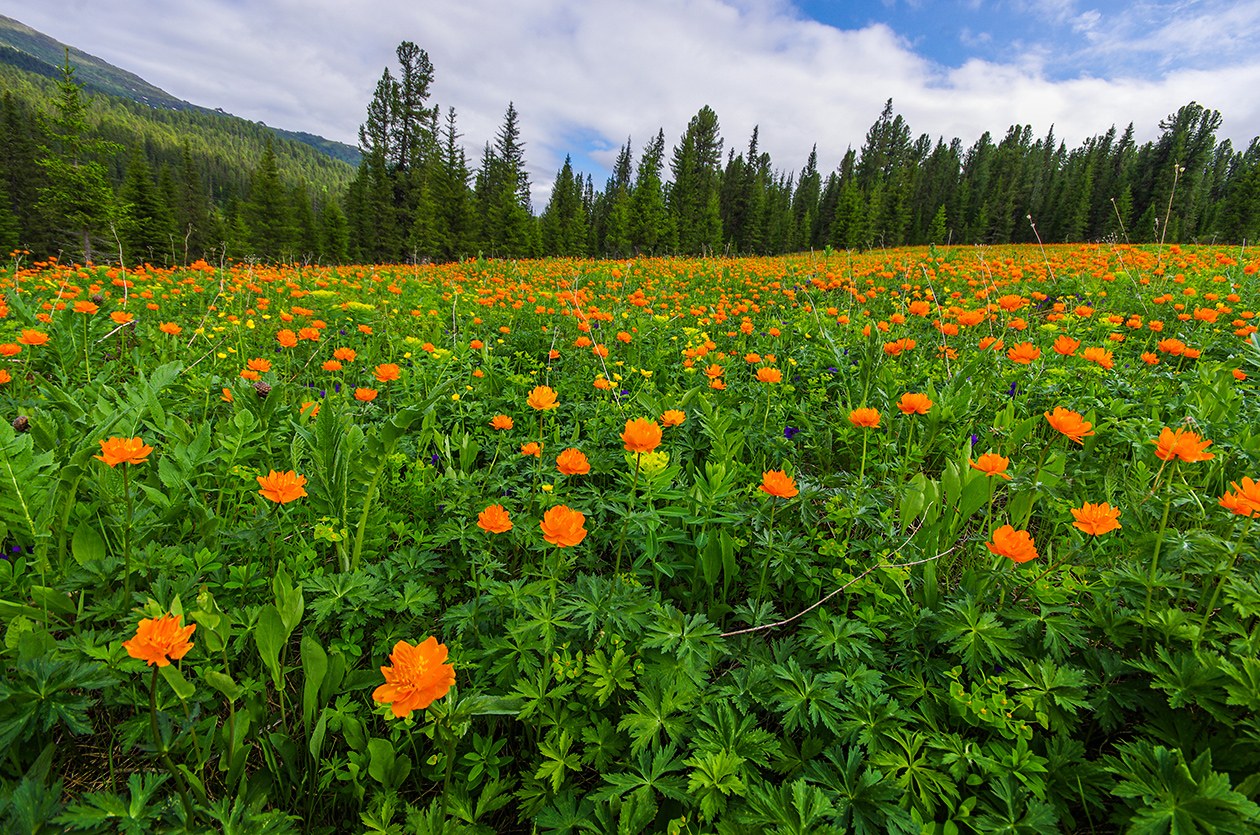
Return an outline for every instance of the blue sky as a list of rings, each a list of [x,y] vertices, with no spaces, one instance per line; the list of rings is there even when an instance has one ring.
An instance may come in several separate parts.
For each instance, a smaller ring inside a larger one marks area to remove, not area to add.
[[[1191,100],[1223,113],[1220,137],[1244,148],[1260,131],[1260,0],[1187,0],[1127,3],[1072,0],[535,0],[213,0],[0,0],[1,13],[137,74],[180,98],[257,121],[353,143],[373,89],[400,40],[411,40],[427,51],[436,70],[431,102],[454,107],[472,165],[499,128],[509,101],[518,109],[536,210],[541,210],[565,154],[601,188],[619,148],[629,137],[636,160],[644,144],[663,128],[669,153],[693,115],[706,103],[717,112],[727,148],[745,149],[754,125],[777,170],[798,172],[816,143],[822,171],[834,170],[848,147],[857,147],[889,97],[915,133],[972,143],[986,130],[1000,137],[1011,124],[1030,124],[1038,137],[1050,130],[1070,145],[1133,121],[1139,142],[1157,137],[1159,121]]]

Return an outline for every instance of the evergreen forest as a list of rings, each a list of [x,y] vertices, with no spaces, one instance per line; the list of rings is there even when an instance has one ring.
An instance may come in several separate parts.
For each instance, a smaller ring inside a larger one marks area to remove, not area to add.
[[[916,245],[1082,242],[1244,243],[1260,234],[1260,137],[1241,150],[1216,136],[1222,115],[1193,101],[1161,120],[1159,138],[1139,145],[1132,125],[1110,128],[1071,149],[1053,133],[1035,137],[1029,125],[1012,125],[1000,135],[985,132],[973,143],[914,133],[889,99],[858,149],[850,148],[834,167],[820,167],[816,144],[801,167],[779,168],[759,146],[758,128],[741,147],[726,144],[716,112],[704,105],[668,149],[664,127],[637,148],[628,137],[602,189],[566,157],[539,212],[532,203],[520,114],[509,102],[501,127],[475,160],[465,150],[454,109],[429,102],[436,72],[425,51],[405,41],[396,50],[397,66],[384,69],[360,127],[358,169],[302,143],[281,138],[264,125],[195,110],[165,110],[104,94],[88,95],[68,56],[55,78],[5,63],[0,69],[0,248],[74,260],[177,265],[199,259],[305,263],[442,263],[480,254],[499,257],[680,255],[771,255],[828,248],[849,250]]]

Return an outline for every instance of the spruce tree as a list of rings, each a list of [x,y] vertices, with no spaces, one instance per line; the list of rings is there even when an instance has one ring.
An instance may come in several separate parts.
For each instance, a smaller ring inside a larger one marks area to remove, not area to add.
[[[243,216],[248,233],[247,242],[254,255],[265,260],[275,260],[292,255],[296,244],[296,231],[292,223],[290,197],[285,191],[280,181],[277,159],[272,142],[269,137],[261,161],[253,173],[247,202],[244,207]]]
[[[154,184],[140,146],[132,146],[125,178],[119,194],[121,209],[118,230],[128,264],[133,266],[141,262],[164,263],[172,232],[169,215]]]
[[[337,264],[349,263],[349,229],[345,216],[335,200],[325,190],[320,221],[319,249],[322,259]]]
[[[57,91],[56,110],[49,122],[47,137],[50,146],[39,161],[47,179],[40,191],[40,205],[55,227],[73,236],[82,248],[84,263],[92,261],[94,236],[106,231],[117,218],[112,189],[108,185],[106,168],[98,158],[115,150],[110,144],[90,138],[87,120],[87,103],[82,96],[83,85],[75,80],[75,68],[69,63],[68,49],[56,85]]]

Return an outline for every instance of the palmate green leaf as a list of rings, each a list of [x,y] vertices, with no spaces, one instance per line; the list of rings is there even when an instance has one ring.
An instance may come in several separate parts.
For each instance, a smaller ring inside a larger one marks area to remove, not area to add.
[[[1049,721],[1049,727],[1058,732],[1070,732],[1077,724],[1076,718],[1078,711],[1089,706],[1087,686],[1088,679],[1084,672],[1068,666],[1060,667],[1049,659],[1043,659],[1039,662],[1029,661],[1024,663],[1022,672],[1009,675],[1009,684],[1019,692],[1022,698],[1027,699],[1035,711],[1046,716]]]
[[[902,792],[893,779],[865,766],[861,751],[857,748],[844,749],[837,746],[829,749],[821,756],[813,759],[805,766],[803,777],[808,782],[824,788],[835,808],[839,827],[850,827],[854,835],[880,835],[891,832],[909,835],[918,829],[907,812],[900,805]]]
[[[566,789],[540,811],[533,820],[542,835],[569,835],[573,832],[588,828],[592,815],[593,804],[585,797],[581,797],[571,789]]]
[[[783,714],[782,721],[789,731],[805,729],[811,731],[822,725],[834,733],[839,733],[842,720],[840,711],[843,705],[838,689],[829,675],[815,673],[811,670],[803,670],[795,658],[790,658],[786,665],[774,665],[774,672],[779,681],[775,701],[775,708]]]
[[[976,600],[969,596],[947,606],[940,618],[939,642],[950,644],[949,651],[960,654],[973,675],[979,673],[983,667],[1008,662],[1017,657],[1018,650],[1017,643],[1010,630],[1001,624],[993,612],[984,611]]]
[[[550,780],[552,793],[558,792],[567,772],[571,771],[576,772],[581,770],[581,759],[579,753],[571,750],[574,740],[567,730],[553,728],[546,738],[539,743],[539,751],[544,758],[534,775],[535,779]]]
[[[801,780],[774,787],[763,783],[755,784],[749,788],[747,809],[739,816],[747,822],[762,827],[762,831],[774,835],[799,835],[831,833],[836,831],[826,824],[835,816],[836,809],[822,790]]]
[[[635,760],[629,763],[629,768],[625,771],[603,774],[604,779],[609,785],[593,793],[590,798],[596,802],[603,802],[615,797],[621,797],[643,788],[676,800],[686,799],[686,780],[681,776],[669,776],[684,769],[684,762],[675,745],[671,743],[661,749],[652,751],[644,750],[639,751]]]
[[[109,831],[125,833],[142,833],[150,831],[151,823],[159,818],[165,803],[160,803],[150,806],[149,802],[155,793],[168,779],[169,775],[154,773],[132,773],[128,779],[129,799],[109,791],[95,792],[83,796],[80,801],[70,805],[54,822],[64,825],[68,831],[82,830]]]
[[[1187,765],[1180,750],[1171,750],[1143,741],[1121,745],[1118,757],[1109,758],[1107,768],[1122,778],[1113,791],[1115,795],[1133,800],[1134,811],[1127,832],[1136,835],[1209,835],[1243,835],[1256,832],[1260,825],[1260,807],[1241,794],[1232,790],[1228,776],[1213,771],[1210,749]]]
[[[610,659],[603,649],[598,649],[587,658],[587,671],[582,690],[585,695],[594,696],[601,707],[605,705],[610,697],[619,690],[633,690],[634,683],[633,659],[625,653],[624,648],[618,647]]]
[[[687,791],[693,797],[698,798],[702,815],[711,820],[725,810],[728,796],[734,794],[742,796],[746,791],[746,785],[741,775],[744,771],[744,759],[727,750],[718,750],[687,759],[685,763],[693,768],[688,780]]]
[[[751,762],[763,768],[769,768],[772,762],[780,753],[780,746],[775,736],[759,726],[756,715],[738,715],[728,699],[709,701],[699,713],[698,722],[693,733],[693,741],[698,750],[709,753],[726,752],[744,761]]]
[[[1155,659],[1145,655],[1129,662],[1133,667],[1152,674],[1151,687],[1164,691],[1167,695],[1169,706],[1175,709],[1195,705],[1207,711],[1220,721],[1232,723],[1235,713],[1228,708],[1228,696],[1225,686],[1229,680],[1225,673],[1214,664],[1195,653],[1187,652],[1170,653],[1163,645],[1157,647]]]
[[[951,777],[936,768],[935,756],[929,753],[925,736],[912,730],[900,730],[893,733],[888,748],[869,757],[871,763],[909,795],[911,804],[926,816],[934,815],[939,804],[944,803],[947,808],[953,809],[955,800],[959,797],[959,789]]]
[[[618,724],[618,731],[627,731],[631,737],[631,753],[637,754],[656,742],[663,730],[669,739],[678,742],[690,722],[688,714],[692,706],[692,696],[681,693],[674,684],[655,680],[647,683],[641,691],[629,714],[625,715]]]

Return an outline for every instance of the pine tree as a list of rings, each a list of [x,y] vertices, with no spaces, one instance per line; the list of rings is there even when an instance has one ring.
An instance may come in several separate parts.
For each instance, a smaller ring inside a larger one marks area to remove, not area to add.
[[[582,198],[582,177],[574,175],[570,158],[566,156],[565,161],[554,182],[549,202],[539,221],[543,254],[570,257],[585,254],[588,228]]]
[[[319,238],[319,250],[323,259],[339,264],[343,264],[349,262],[349,229],[345,216],[337,203],[325,191],[320,221]]]
[[[297,236],[291,218],[290,197],[285,191],[280,181],[277,159],[272,141],[268,139],[262,158],[252,177],[248,199],[243,210],[246,227],[249,231],[247,241],[253,255],[266,260],[276,260],[292,255]]]
[[[720,248],[722,239],[721,217],[718,190],[722,143],[717,115],[706,104],[691,120],[678,145],[674,147],[671,163],[673,182],[668,194],[668,208],[677,231],[679,251],[685,254],[698,254]]]
[[[671,237],[669,219],[665,206],[660,176],[664,150],[664,135],[663,129],[658,132],[657,137],[646,146],[640,160],[630,205],[629,220],[630,243],[633,250],[654,253],[669,245]]]
[[[293,242],[296,256],[304,261],[317,257],[320,250],[320,236],[313,201],[304,183],[299,183],[290,190],[289,215],[292,219],[293,231]]]
[[[140,262],[164,263],[164,252],[169,250],[172,231],[170,218],[155,186],[139,146],[133,146],[123,184],[119,194],[121,208],[118,231],[129,264],[134,265]]]
[[[68,48],[57,86],[56,112],[51,119],[47,137],[51,145],[45,156],[39,160],[47,179],[40,193],[40,204],[53,224],[74,236],[81,244],[85,263],[92,261],[92,237],[107,229],[116,218],[116,210],[105,167],[98,158],[115,150],[109,144],[90,138],[87,120],[87,104],[82,95],[82,85],[75,80],[75,68],[69,63]]]
[[[209,196],[204,188],[201,176],[194,162],[189,142],[184,141],[182,151],[180,169],[177,185],[174,215],[176,236],[182,240],[182,264],[203,256],[207,248],[214,239],[212,226]]]

